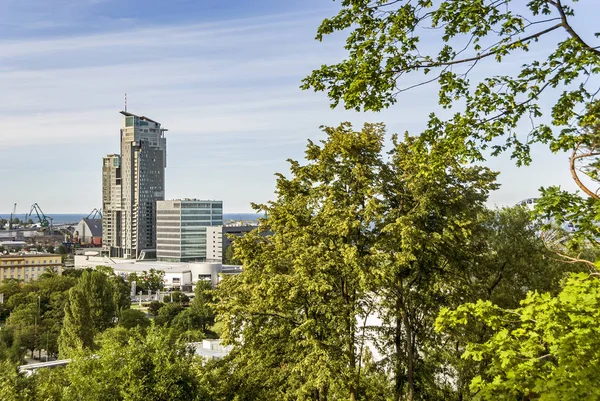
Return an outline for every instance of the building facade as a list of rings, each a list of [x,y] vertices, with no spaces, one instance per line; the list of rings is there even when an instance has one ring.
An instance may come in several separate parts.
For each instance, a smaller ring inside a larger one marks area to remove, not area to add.
[[[102,244],[102,219],[92,219],[84,218],[76,225],[73,237],[73,242],[84,245],[89,245],[98,246]]]
[[[118,254],[121,247],[121,186],[122,182],[121,171],[121,157],[117,154],[112,154],[103,158],[102,179],[102,209],[103,213],[102,220],[102,246],[103,250],[112,255]]]
[[[7,279],[15,279],[27,281],[35,280],[48,269],[55,269],[62,274],[62,263],[61,256],[56,254],[42,254],[36,253],[34,254],[18,254],[0,255],[0,283]]]
[[[103,236],[104,249],[112,256],[131,258],[138,258],[143,251],[154,251],[156,247],[156,201],[164,200],[165,186],[166,148],[165,129],[157,122],[146,117],[122,111],[123,121],[121,132],[121,152],[119,156],[118,170],[115,166],[116,158],[112,158],[112,167],[107,167],[106,178],[110,185],[104,185],[105,181],[103,176],[103,200],[113,199],[113,193],[119,194],[120,203],[116,200],[111,205],[113,212],[107,218],[106,229],[110,225],[112,229]],[[105,167],[106,160],[116,155],[105,156]],[[108,179],[114,179],[114,183]]]
[[[207,227],[223,225],[223,209],[222,201],[212,200],[184,199],[182,200],[170,200],[157,202],[157,218],[156,222],[157,242],[156,252],[158,261],[179,262],[202,261],[208,260],[207,245]]]
[[[207,253],[206,258],[207,261],[222,261],[223,255],[223,226],[213,226],[206,228],[207,239],[206,248]]]

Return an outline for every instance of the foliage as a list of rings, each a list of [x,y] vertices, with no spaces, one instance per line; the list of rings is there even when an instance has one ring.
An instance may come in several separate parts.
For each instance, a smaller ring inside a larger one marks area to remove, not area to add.
[[[177,315],[183,311],[183,306],[177,303],[166,303],[159,309],[155,319],[154,320],[157,325],[169,327],[173,321],[177,316]]]
[[[23,401],[28,400],[31,393],[31,389],[24,377],[19,373],[16,366],[8,360],[0,360],[0,399],[4,401]]]
[[[129,330],[125,338],[120,330],[110,329],[102,335],[99,351],[77,351],[73,360],[61,373],[60,388],[53,386],[54,375],[49,375],[37,380],[37,387],[44,389],[45,395],[59,393],[62,400],[97,400],[101,399],[120,400],[199,400],[206,399],[198,379],[198,371],[201,367],[199,359],[182,343],[178,342],[171,331],[150,327],[145,335],[141,330]]]
[[[181,304],[187,304],[189,301],[189,297],[182,292],[180,291],[174,291],[170,293],[165,295],[163,299],[165,303],[169,303],[171,302]]]
[[[596,220],[600,202],[596,189],[588,186],[589,179],[597,188],[600,148],[598,136],[600,102],[597,98],[597,77],[600,73],[600,49],[592,40],[585,39],[574,24],[577,4],[551,0],[506,1],[479,0],[457,1],[343,0],[338,15],[324,20],[318,29],[317,40],[339,31],[348,31],[345,48],[349,57],[336,64],[323,66],[303,80],[303,88],[327,92],[334,108],[341,102],[347,108],[379,111],[392,105],[405,92],[427,84],[436,84],[439,90],[438,103],[443,109],[460,108],[458,113],[431,113],[421,138],[432,143],[464,143],[463,155],[472,160],[483,160],[485,149],[491,148],[493,156],[509,149],[519,165],[531,161],[530,146],[534,143],[547,144],[552,152],[570,152],[570,170],[574,180],[586,196],[574,195],[555,186],[542,189],[542,199],[537,208],[539,213],[557,220],[568,220],[579,226],[574,238],[581,249],[581,239],[594,242],[600,233]],[[501,75],[490,75],[486,72],[500,64]],[[517,68],[505,68],[514,62],[520,62],[525,56],[527,61]],[[471,74],[484,73],[482,79],[472,79]]]
[[[65,310],[65,317],[59,343],[61,357],[67,357],[75,349],[81,347],[95,349],[94,339],[95,335],[113,325],[118,313],[118,305],[114,302],[116,289],[107,276],[100,271],[84,271],[76,286],[69,291],[69,300]]]
[[[150,269],[149,272],[143,271],[142,274],[130,273],[127,279],[129,283],[136,282],[137,291],[141,291],[146,292],[149,290],[155,293],[159,290],[164,289],[164,271],[154,269]]]
[[[266,212],[267,218],[260,223],[259,231],[271,230],[274,236],[264,239],[256,231],[236,240],[235,256],[243,260],[244,270],[239,276],[225,279],[217,290],[219,301],[216,306],[225,325],[223,337],[237,347],[231,364],[249,376],[262,374],[265,391],[260,397],[287,397],[294,399],[361,398],[387,377],[393,377],[393,397],[413,397],[417,388],[425,399],[434,387],[428,383],[435,376],[440,360],[426,360],[423,351],[438,347],[432,323],[442,305],[459,301],[468,294],[465,269],[474,268],[473,256],[476,243],[471,237],[481,225],[479,220],[488,191],[494,188],[495,174],[483,168],[463,166],[447,148],[430,148],[416,138],[406,136],[402,142],[395,138],[389,158],[383,158],[383,125],[368,125],[356,133],[348,123],[335,128],[325,128],[328,138],[319,146],[310,141],[306,153],[307,165],[291,161],[292,178],[278,177],[277,200],[257,208]],[[384,360],[378,365],[371,363],[370,377],[364,367],[363,356],[367,338],[376,344]],[[379,327],[368,326],[367,321],[376,315],[383,321]]]
[[[165,304],[159,301],[151,301],[149,304],[148,309],[149,313],[156,317],[158,314],[158,312],[164,305]]]
[[[556,296],[546,293],[531,292],[517,309],[504,309],[488,301],[466,304],[453,311],[443,310],[438,320],[438,329],[451,329],[466,324],[473,319],[484,323],[494,334],[485,342],[468,344],[463,357],[475,361],[487,360],[485,371],[471,382],[471,388],[477,399],[490,400],[536,399],[543,400],[572,400],[595,399],[600,397],[598,376],[599,372],[597,361],[600,357],[599,328],[597,323],[600,319],[600,283],[598,279],[584,273],[573,274],[566,280],[560,293]]]
[[[235,257],[234,250],[234,240],[232,240],[230,244],[225,250],[223,257],[223,264],[232,265],[241,265],[241,261]]]
[[[122,311],[119,317],[118,325],[125,328],[130,329],[137,327],[144,328],[148,327],[150,324],[150,320],[146,316],[146,314],[138,310],[129,309]]]

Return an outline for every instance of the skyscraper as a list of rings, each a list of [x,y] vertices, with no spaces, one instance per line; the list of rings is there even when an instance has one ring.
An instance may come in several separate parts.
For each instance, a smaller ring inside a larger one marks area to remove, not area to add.
[[[106,191],[120,191],[120,206],[115,202],[110,204],[114,211],[103,225],[113,227],[120,233],[116,236],[113,231],[111,239],[103,234],[103,241],[108,240],[105,250],[109,251],[111,256],[119,256],[127,258],[138,258],[142,251],[154,251],[156,247],[156,201],[164,200],[165,186],[166,146],[165,129],[161,128],[161,124],[144,116],[138,116],[122,110],[123,120],[123,126],[121,130],[121,151],[118,170],[114,171],[115,185],[105,184],[103,169],[103,199],[112,198],[113,194],[109,196]],[[106,171],[106,178],[112,177],[113,172]],[[105,162],[109,157],[118,155],[112,155],[104,158]]]

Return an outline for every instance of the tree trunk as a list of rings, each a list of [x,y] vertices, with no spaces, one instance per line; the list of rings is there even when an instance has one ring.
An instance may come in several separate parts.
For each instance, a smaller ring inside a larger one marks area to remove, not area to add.
[[[402,312],[403,321],[406,334],[407,360],[407,383],[408,381],[407,400],[409,401],[413,401],[415,392],[414,387],[414,352],[412,327],[410,321],[407,314],[404,309]]]
[[[399,312],[401,309],[401,304],[400,299],[401,298],[397,297],[396,304],[397,313],[396,317],[394,338],[395,352],[396,359],[395,362],[395,391],[394,389],[395,398],[394,396],[395,401],[400,401],[402,398],[402,394],[404,383],[404,372],[402,366],[402,362],[401,358],[402,352],[402,320]]]

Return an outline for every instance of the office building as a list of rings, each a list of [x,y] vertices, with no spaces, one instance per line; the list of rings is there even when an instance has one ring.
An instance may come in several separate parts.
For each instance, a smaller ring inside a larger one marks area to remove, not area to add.
[[[15,279],[27,281],[35,280],[48,269],[58,270],[59,274],[62,272],[62,263],[61,256],[56,254],[38,253],[20,253],[18,254],[0,255],[0,283],[7,279]]]
[[[112,256],[137,259],[145,251],[154,254],[156,247],[156,202],[164,199],[165,187],[166,148],[165,130],[159,123],[144,116],[138,116],[122,110],[123,122],[121,133],[121,155],[110,155],[104,158],[103,177],[103,206],[107,202],[111,208],[111,214],[104,209],[106,222],[103,226],[103,239],[104,249]]]
[[[181,200],[170,200],[157,202],[157,259],[161,261],[178,262],[201,261],[207,260],[207,227],[222,225],[223,214],[222,209],[222,201],[210,200],[185,199]]]

